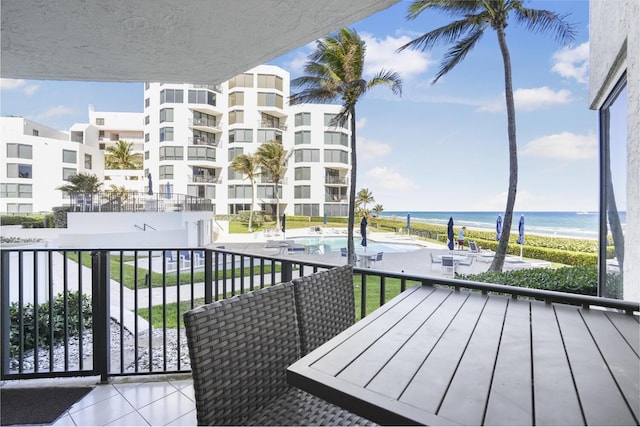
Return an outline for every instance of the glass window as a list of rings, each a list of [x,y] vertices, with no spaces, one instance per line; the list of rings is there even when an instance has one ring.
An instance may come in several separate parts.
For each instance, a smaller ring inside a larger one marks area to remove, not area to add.
[[[65,163],[77,163],[77,152],[72,150],[64,150],[63,148],[62,153],[62,162]]]
[[[242,110],[237,110],[235,111],[230,111],[229,114],[229,124],[244,123],[244,111]]]
[[[319,204],[294,204],[294,215],[299,216],[311,216],[320,217]]]
[[[76,174],[77,173],[76,169],[72,168],[63,168],[62,171],[62,178],[64,181],[68,181],[70,177]]]
[[[315,149],[304,149],[302,150],[295,150],[294,155],[294,162],[320,162],[319,154],[319,150]]]
[[[307,126],[311,124],[310,121],[310,113],[306,112],[304,113],[297,113],[295,116],[295,126]]]
[[[91,170],[92,168],[92,156],[89,154],[84,153],[84,165],[85,169],[87,169]]]
[[[206,104],[214,106],[216,105],[215,93],[205,89],[201,90],[190,89],[188,92],[188,102],[194,104]]]
[[[231,180],[240,180],[244,179],[244,174],[241,172],[237,171],[230,167],[228,170],[228,179]]]
[[[294,198],[297,199],[306,199],[311,198],[311,186],[307,185],[298,185],[294,187]]]
[[[144,159],[147,160],[149,159],[149,151],[145,151],[144,154]]]
[[[280,76],[272,75],[258,74],[258,87],[261,88],[276,89],[281,91],[283,87],[283,80]]]
[[[193,124],[196,126],[217,127],[217,119],[215,116],[204,113],[197,111],[193,111]]]
[[[337,145],[348,146],[348,137],[346,134],[339,132],[324,132],[324,141],[326,145]]]
[[[31,204],[15,203],[8,203],[7,206],[7,212],[10,213],[32,213],[33,211],[33,205]]]
[[[183,90],[179,89],[165,89],[160,92],[160,104],[169,103],[183,103]]]
[[[192,146],[188,148],[188,160],[201,160],[216,161],[215,153],[215,149],[213,147],[199,146]]]
[[[248,73],[244,73],[237,76],[229,80],[229,89],[236,87],[253,87],[253,74]]]
[[[144,136],[144,140],[145,142],[149,142],[150,140],[150,138],[149,133],[145,133]]]
[[[229,107],[238,106],[243,106],[244,104],[244,92],[240,91],[239,91],[229,94]]]
[[[173,133],[174,129],[173,127],[162,127],[164,128],[160,128],[160,142],[167,141],[173,141],[174,137]]]
[[[324,125],[327,126],[332,126],[332,122],[337,115],[338,114],[325,113],[324,116]]]
[[[250,129],[235,129],[229,131],[229,143],[249,143],[253,141],[253,131]]]
[[[160,160],[183,160],[184,156],[183,155],[183,147],[179,146],[165,146],[160,148],[159,152]]]
[[[295,145],[304,144],[310,144],[311,142],[311,132],[309,131],[299,131],[295,132]]]
[[[159,178],[160,180],[165,179],[173,179],[174,177],[174,166],[172,165],[161,165],[159,168]]]
[[[145,108],[148,108],[150,105],[150,98],[146,98],[145,101]]]
[[[266,199],[271,199],[275,198],[274,194],[274,186],[272,185],[258,185],[257,188],[257,197],[263,199],[268,198]],[[282,186],[278,186],[278,198],[282,198]]]
[[[599,112],[600,128],[600,156],[601,160],[600,169],[601,190],[600,195],[600,234],[599,263],[599,296],[623,299],[623,265],[625,261],[625,250],[624,246],[627,203],[627,120],[628,108],[627,104],[628,92],[625,74],[616,85]]]
[[[33,178],[32,173],[32,165],[24,164],[7,164],[7,178]]]
[[[159,114],[160,118],[160,123],[167,122],[173,122],[174,120],[174,109],[172,108],[165,108],[160,110]]]
[[[28,159],[32,159],[32,146],[24,144],[8,143],[7,146],[7,157],[19,158]]]
[[[258,93],[258,106],[265,106],[270,107],[283,108],[283,97],[280,95],[272,93]]]
[[[96,118],[96,125],[100,126],[105,124],[105,122],[104,118]]]
[[[228,198],[251,198],[251,185],[228,185]]]
[[[296,167],[294,171],[295,176],[295,180],[310,180],[311,178],[311,168],[309,167]]]
[[[243,153],[243,148],[239,147],[235,147],[233,148],[229,148],[228,153],[228,160],[231,162],[234,158]]]
[[[39,130],[36,129],[32,129],[32,135],[35,136],[39,136]]]
[[[144,117],[144,123],[145,125],[149,125],[150,123],[150,115],[149,117],[148,115]]]
[[[347,152],[340,150],[324,150],[324,162],[336,162],[341,163],[348,164],[349,161]]]
[[[273,130],[257,129],[257,143],[263,143],[273,141],[277,141],[282,142],[282,132],[278,130]]]

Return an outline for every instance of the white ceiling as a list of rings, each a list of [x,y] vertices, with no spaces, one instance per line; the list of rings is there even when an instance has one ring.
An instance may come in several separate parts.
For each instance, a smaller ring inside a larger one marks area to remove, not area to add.
[[[392,5],[398,0],[20,0],[1,0],[1,34],[0,75],[5,78],[105,81],[219,83],[253,67],[259,65]]]

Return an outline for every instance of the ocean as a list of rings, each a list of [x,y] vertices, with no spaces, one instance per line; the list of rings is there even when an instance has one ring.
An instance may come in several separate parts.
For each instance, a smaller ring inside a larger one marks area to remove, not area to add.
[[[538,212],[514,212],[512,227],[511,233],[518,233],[518,223],[521,215],[525,216],[525,233],[549,236],[588,239],[598,239],[599,219],[599,212]],[[454,212],[398,211],[384,211],[380,217],[406,221],[407,214],[411,213],[411,221],[446,225],[450,217],[454,219],[454,227],[464,226],[495,231],[496,222],[498,215],[505,216],[500,212]],[[620,218],[624,228],[626,221],[626,213],[621,211]]]

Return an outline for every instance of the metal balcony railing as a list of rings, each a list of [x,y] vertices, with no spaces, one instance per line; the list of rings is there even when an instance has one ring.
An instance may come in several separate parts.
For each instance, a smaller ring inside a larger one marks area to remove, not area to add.
[[[217,300],[288,281],[336,265],[304,260],[289,255],[265,256],[228,251],[223,247],[211,249],[174,248],[104,250],[97,248],[67,249],[45,248],[0,248],[0,314],[0,380],[81,376],[100,376],[103,381],[112,376],[162,374],[191,371],[182,320],[183,314],[191,308]],[[640,303],[437,277],[405,274],[355,267],[354,277],[357,317],[362,318],[408,287],[416,284],[455,287],[547,301],[617,309],[632,313],[640,311]]]
[[[213,211],[213,203],[210,199],[171,192],[167,193],[165,189],[160,188],[161,191],[152,193],[131,191],[123,192],[112,192],[78,193],[69,195],[67,205],[72,212],[136,212],[151,211],[160,212],[183,211]]]
[[[188,143],[191,145],[197,145],[206,146],[217,147],[218,145],[219,139],[217,142],[215,138],[193,137],[188,137]]]
[[[348,185],[348,179],[349,178],[345,177],[325,176],[325,183],[328,184],[333,184]]]

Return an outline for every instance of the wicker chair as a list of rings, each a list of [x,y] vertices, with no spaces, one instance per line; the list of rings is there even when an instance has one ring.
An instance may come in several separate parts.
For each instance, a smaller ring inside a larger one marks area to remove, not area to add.
[[[184,316],[195,393],[198,425],[352,425],[372,424],[366,420],[287,384],[285,374],[286,368],[300,357],[299,331],[296,317],[294,287],[292,283],[285,283],[209,304],[189,311]]]
[[[295,291],[297,313],[300,331],[301,354],[305,355],[355,323],[355,303],[353,279],[353,268],[349,264],[292,280]]]

